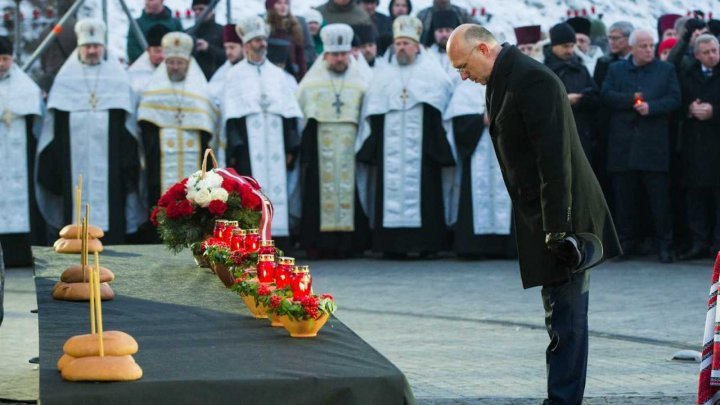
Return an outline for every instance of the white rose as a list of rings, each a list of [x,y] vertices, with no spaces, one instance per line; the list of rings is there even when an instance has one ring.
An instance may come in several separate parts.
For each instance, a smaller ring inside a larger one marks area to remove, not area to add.
[[[196,183],[195,187],[198,191],[203,190],[207,190],[209,193],[210,188],[211,188],[207,183],[205,179],[201,180],[200,180]]]
[[[193,187],[195,186],[199,179],[201,172],[199,171],[191,175],[188,179],[187,186],[188,188]]]
[[[198,205],[204,208],[208,206],[212,199],[210,193],[207,189],[200,189],[195,195],[195,200]]]
[[[190,201],[191,203],[195,203],[196,202],[195,200],[197,192],[194,188],[189,188],[186,195],[186,199]]]
[[[223,179],[221,176],[214,172],[208,172],[206,175],[205,179],[204,179],[206,183],[211,189],[214,188],[220,187],[222,185]]]
[[[227,202],[228,197],[228,193],[224,188],[220,187],[212,190],[210,194],[212,200],[219,200],[223,202]]]

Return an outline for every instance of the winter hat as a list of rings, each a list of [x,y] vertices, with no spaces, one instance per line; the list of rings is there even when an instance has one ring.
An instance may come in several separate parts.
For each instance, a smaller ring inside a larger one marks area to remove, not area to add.
[[[223,26],[223,43],[228,43],[230,42],[235,43],[242,44],[242,40],[240,38],[237,33],[235,24],[227,24]]]
[[[552,27],[549,32],[552,46],[568,43],[576,43],[575,33],[574,29],[570,25],[566,23],[559,23]]]
[[[458,15],[455,11],[451,10],[439,10],[432,13],[432,24],[431,22],[433,32],[438,29],[445,28],[455,29],[460,23]]]
[[[591,40],[596,40],[600,38],[605,38],[607,35],[607,30],[606,26],[602,20],[598,19],[591,19],[590,22],[591,22],[590,35]]]
[[[192,3],[191,7],[193,7],[197,5],[209,5],[209,0],[193,0]]]
[[[677,42],[677,38],[668,38],[663,41],[660,44],[658,48],[658,54],[661,54],[664,50],[673,48]]]
[[[714,19],[707,21],[707,27],[711,34],[715,36],[719,36],[720,34],[720,20]]]
[[[77,38],[77,46],[80,46],[92,44],[104,44],[106,27],[105,24],[102,20],[91,18],[86,18],[78,21],[75,25],[75,30]]]
[[[162,24],[155,24],[149,29],[146,37],[147,41],[148,47],[156,47],[161,46],[162,39],[166,34],[170,32],[169,28]]]
[[[352,29],[354,33],[353,42],[354,45],[357,46],[376,42],[376,33],[374,25],[353,25]]]
[[[589,37],[591,29],[591,23],[589,19],[582,17],[574,17],[567,20],[566,23],[570,25],[574,29],[575,33],[583,34]]]
[[[664,14],[658,19],[657,26],[658,34],[658,38],[662,39],[663,34],[666,30],[675,28],[675,22],[682,16],[677,14]]]
[[[165,59],[174,57],[183,59],[190,60],[194,45],[193,38],[188,34],[181,32],[170,32],[163,37],[162,42],[163,52]]]
[[[533,25],[529,26],[525,26],[513,28],[515,33],[517,41],[517,45],[531,44],[535,44],[541,40],[541,25]]]
[[[0,55],[13,55],[13,44],[8,37],[0,37]]]
[[[305,12],[304,17],[306,21],[308,24],[312,22],[314,22],[320,25],[322,25],[323,21],[323,17],[321,13],[317,10],[313,8],[312,8]]]
[[[277,2],[277,0],[265,0],[265,8],[266,10],[270,10],[274,8],[274,6]],[[288,0],[288,6],[290,2],[289,0]]]

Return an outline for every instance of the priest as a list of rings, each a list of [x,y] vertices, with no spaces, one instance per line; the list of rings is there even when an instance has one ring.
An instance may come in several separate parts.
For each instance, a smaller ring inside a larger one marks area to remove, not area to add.
[[[223,46],[225,51],[226,61],[213,75],[209,82],[211,94],[215,103],[219,107],[226,81],[225,75],[232,66],[234,66],[243,59],[244,55],[243,53],[242,42],[235,29],[235,24],[226,24],[223,28]]]
[[[443,117],[450,123],[449,132],[456,145],[458,158],[457,184],[455,189],[457,201],[453,200],[453,210],[457,209],[457,214],[453,213],[452,217],[454,224],[453,250],[459,257],[472,259],[485,257],[502,258],[511,258],[516,256],[515,242],[511,232],[511,219],[512,205],[505,186],[489,133],[485,113],[485,86],[468,81],[462,81],[459,74],[454,82],[454,91]]]
[[[137,134],[131,117],[133,112],[132,91],[127,73],[114,58],[104,58],[105,49],[103,45],[106,27],[100,19],[81,19],[75,26],[79,46],[69,57],[57,75],[48,97],[47,113],[37,151],[37,195],[40,211],[54,234],[64,225],[77,222],[73,189],[82,174],[83,180],[82,203],[90,203],[92,207],[89,221],[106,232],[102,243],[109,244],[123,243],[126,234],[136,232],[139,219],[138,185],[140,165]]]
[[[351,53],[353,34],[353,29],[347,24],[331,24],[323,27],[320,34],[323,42],[324,52],[301,81],[298,93],[299,103],[306,121],[301,143],[302,197],[301,244],[311,258],[343,258],[362,252],[369,247],[369,232],[367,218],[360,207],[355,186],[355,153],[354,149],[363,98],[368,85],[366,77],[358,68]]]
[[[433,41],[429,48],[429,53],[433,55],[438,61],[451,78],[458,76],[457,72],[449,62],[446,50],[446,46],[451,33],[460,23],[460,18],[458,14],[452,10],[439,10],[432,13],[432,23],[431,32]]]
[[[288,189],[295,186],[288,183],[288,169],[292,168],[299,144],[296,120],[302,116],[298,103],[288,84],[284,71],[271,63],[266,59],[268,28],[262,18],[254,16],[242,19],[235,28],[243,43],[245,58],[228,71],[226,90],[222,101],[223,127],[227,137],[226,158],[228,167],[232,167],[240,174],[254,177],[272,202],[274,209],[271,232],[276,238],[289,236],[290,228]]]
[[[133,89],[136,101],[139,101],[140,95],[146,88],[153,74],[164,58],[162,50],[161,42],[164,35],[171,31],[166,26],[161,24],[157,24],[148,29],[147,40],[148,46],[145,52],[129,67],[127,72]]]
[[[419,42],[422,24],[416,17],[400,16],[393,23],[395,56],[389,64],[376,71],[364,101],[363,120],[356,146],[358,162],[362,164],[358,173],[358,184],[361,201],[369,214],[372,231],[372,248],[390,258],[403,258],[408,253],[417,253],[424,257],[443,249],[446,236],[449,204],[446,200],[450,189],[443,186],[443,168],[449,168],[455,165],[453,149],[443,125],[442,115],[451,93],[452,85],[445,72],[433,57],[422,51]]]
[[[44,224],[37,208],[33,180],[33,173],[39,124],[42,113],[42,97],[40,88],[13,62],[13,43],[6,37],[0,37],[0,182],[3,186],[6,195],[0,200],[0,242],[4,252],[3,259],[6,267],[32,265],[31,244],[45,244],[45,233]]]
[[[211,100],[208,84],[202,71],[191,55],[193,50],[193,39],[187,34],[179,32],[170,32],[163,37],[162,44],[165,60],[154,73],[149,86],[142,94],[137,116],[145,152],[146,163],[144,178],[147,189],[147,207],[154,207],[162,194],[173,185],[200,169],[203,154],[216,130],[218,112]]]

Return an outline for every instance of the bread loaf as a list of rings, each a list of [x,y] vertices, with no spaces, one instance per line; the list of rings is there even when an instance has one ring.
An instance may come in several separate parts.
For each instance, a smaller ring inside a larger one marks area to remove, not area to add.
[[[103,331],[103,346],[105,356],[118,356],[131,355],[137,353],[138,349],[138,345],[136,341],[133,337],[122,331]],[[82,357],[99,356],[99,338],[97,334],[85,334],[83,335],[74,336],[67,340],[63,347],[64,354],[77,358]]]
[[[57,363],[57,367],[60,372],[63,368],[71,361],[75,359],[75,357],[69,356],[70,355],[64,353],[60,358]]]
[[[74,225],[67,225],[60,230],[59,235],[62,238],[76,238],[82,237],[82,235],[78,236],[79,233],[81,233],[81,227]],[[88,225],[88,234],[90,239],[103,238],[104,234],[103,230],[96,226],[92,225]]]
[[[82,239],[70,238],[59,238],[54,244],[55,251],[59,253],[73,253],[77,254],[81,253],[82,243]],[[99,253],[103,251],[103,245],[99,240],[95,239],[88,239],[88,252],[93,253],[97,252]]]
[[[52,294],[54,299],[70,301],[89,301],[90,295],[89,283],[68,283],[59,281],[53,288]],[[114,297],[114,293],[110,286],[106,283],[100,283],[100,296],[103,301],[112,300]]]
[[[130,355],[122,356],[106,356],[102,357],[96,356],[78,358],[70,362],[61,370],[61,374],[64,379],[71,381],[131,381],[140,379],[143,373],[141,369]]]
[[[67,283],[89,282],[89,271],[94,270],[94,266],[88,265],[85,270],[84,279],[83,278],[83,273],[81,264],[77,264],[67,268],[62,274],[60,280]],[[100,282],[104,283],[113,281],[115,277],[113,273],[108,269],[104,267],[100,266]]]

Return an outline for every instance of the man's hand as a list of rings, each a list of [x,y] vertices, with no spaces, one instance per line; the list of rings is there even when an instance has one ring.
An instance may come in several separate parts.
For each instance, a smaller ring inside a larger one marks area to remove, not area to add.
[[[206,51],[209,47],[209,45],[207,41],[203,39],[197,39],[195,47],[196,51],[201,51],[199,52]]]
[[[649,114],[649,106],[647,102],[639,102],[641,103],[634,104],[633,108],[634,108],[636,112],[642,116],[645,116]]]
[[[483,122],[486,127],[489,126],[490,121],[487,112],[485,112],[483,116]]]
[[[582,99],[583,95],[584,94],[576,93],[569,93],[568,96],[569,101],[571,105],[574,105]]]
[[[575,269],[578,265],[580,261],[579,253],[575,245],[569,240],[572,236],[563,232],[561,233],[547,233],[546,235],[545,242],[548,249],[555,258],[563,265],[571,269]]]
[[[702,103],[698,100],[695,100],[690,106],[689,110],[691,115],[700,121],[710,120],[713,116],[713,111],[712,104],[708,103]]]

